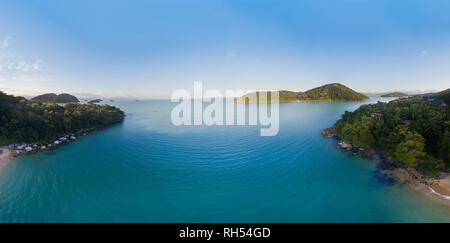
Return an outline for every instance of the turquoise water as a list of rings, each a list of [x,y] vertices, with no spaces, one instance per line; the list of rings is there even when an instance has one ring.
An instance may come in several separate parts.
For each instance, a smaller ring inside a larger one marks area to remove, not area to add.
[[[289,103],[280,105],[280,130],[278,135],[273,137],[261,137],[259,127],[244,126],[176,127],[170,123],[170,111],[174,105],[168,101],[114,102],[129,114],[124,123],[105,130],[92,133],[50,153],[22,157],[11,162],[0,173],[0,222],[343,222],[450,222],[450,209],[427,200],[414,190],[394,185],[379,174],[374,161],[351,155],[336,148],[336,142],[322,137],[320,131],[334,123],[344,111],[356,109],[361,103]]]

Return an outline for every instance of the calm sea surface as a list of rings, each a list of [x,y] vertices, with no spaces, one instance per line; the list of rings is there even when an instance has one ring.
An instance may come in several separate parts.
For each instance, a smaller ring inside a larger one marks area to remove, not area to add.
[[[378,172],[375,162],[337,149],[335,140],[323,138],[320,134],[321,129],[332,126],[344,111],[356,109],[362,103],[288,103],[280,105],[280,133],[273,137],[260,137],[260,127],[250,126],[220,126],[175,127],[170,121],[170,111],[175,104],[168,101],[117,101],[113,104],[123,109],[128,115],[124,123],[105,130],[92,133],[70,144],[62,146],[50,153],[22,157],[11,162],[0,173],[0,222],[230,222],[450,222],[450,209],[427,200],[412,189],[394,185]]]

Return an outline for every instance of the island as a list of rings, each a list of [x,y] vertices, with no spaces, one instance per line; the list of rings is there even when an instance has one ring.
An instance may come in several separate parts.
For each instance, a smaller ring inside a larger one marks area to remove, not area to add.
[[[28,152],[48,148],[71,140],[75,140],[77,135],[83,135],[87,132],[117,123],[122,122],[125,116],[123,111],[113,106],[89,104],[68,103],[63,106],[55,103],[50,103],[27,99],[6,94],[0,91],[0,118],[1,122],[0,131],[0,146],[6,145],[16,153],[23,151]]]
[[[51,103],[69,103],[73,102],[75,103],[79,103],[79,102],[78,98],[72,95],[65,93],[60,94],[58,95],[54,93],[49,93],[41,95],[35,97],[30,100],[35,101],[37,101]]]
[[[349,88],[339,83],[333,83],[314,88],[305,92],[299,92],[289,91],[283,90],[279,91],[279,102],[299,102],[303,101],[318,102],[343,101],[364,101],[370,98]],[[241,97],[236,98],[234,101],[240,103],[259,103],[259,96],[260,92],[256,92],[256,98],[257,97],[256,101],[251,98],[255,93],[247,94]],[[270,92],[268,92],[269,96],[266,102],[271,103]]]
[[[338,144],[341,148],[358,153],[365,153],[373,156],[381,163],[382,167],[395,178],[407,183],[417,185],[429,185],[433,193],[450,197],[449,177],[448,172],[450,168],[450,111],[447,91],[434,94],[433,98],[418,95],[411,97],[398,99],[387,103],[381,102],[363,105],[353,112],[346,111],[333,127],[325,129],[321,134],[327,137],[338,139]],[[445,178],[444,182],[438,183]]]
[[[391,92],[393,93],[389,93],[382,95],[380,96],[382,97],[408,97],[408,95],[404,93],[398,92]]]
[[[103,101],[102,99],[92,99],[94,100],[90,100],[89,103],[99,103]]]

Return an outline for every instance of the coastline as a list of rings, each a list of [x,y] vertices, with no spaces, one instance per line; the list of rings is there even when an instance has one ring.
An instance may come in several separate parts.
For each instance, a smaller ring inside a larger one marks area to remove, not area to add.
[[[417,174],[419,173],[411,168],[403,169],[405,168],[396,168],[382,171],[381,172],[393,179],[400,185],[404,185],[409,187],[413,189],[423,196],[436,203],[442,204],[450,207],[450,175],[447,173],[442,173],[438,178],[418,179]]]
[[[446,205],[450,207],[450,173],[441,172],[437,178],[433,178],[420,173],[415,169],[393,159],[386,157],[382,151],[375,149],[368,150],[370,155],[378,164],[382,173],[395,181],[399,185],[405,185],[411,187],[432,201],[441,204]],[[338,135],[333,132],[333,127],[324,129],[321,133],[325,137],[334,139],[338,141],[338,145],[342,150],[351,151],[355,154],[365,151],[365,149],[356,147],[343,141]]]
[[[22,155],[26,155],[33,154],[39,152],[43,152],[55,149],[63,144],[67,144],[78,139],[80,137],[85,136],[89,133],[106,128],[108,126],[95,126],[97,127],[87,128],[81,129],[75,133],[67,134],[57,139],[52,142],[38,143],[29,143],[17,144],[17,143],[1,146],[0,149],[2,152],[0,155],[0,170],[10,162],[13,158],[18,157]]]
[[[0,151],[1,149],[2,153],[0,153],[0,173],[4,167],[11,161],[12,156],[12,152],[8,147],[4,146],[2,147],[0,147]]]

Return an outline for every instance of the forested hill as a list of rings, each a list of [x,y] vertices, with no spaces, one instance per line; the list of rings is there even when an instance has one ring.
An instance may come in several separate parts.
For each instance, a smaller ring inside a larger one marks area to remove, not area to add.
[[[450,105],[450,89],[446,89],[446,90],[436,93],[420,95],[426,100],[430,100],[430,99],[434,101],[435,102],[442,102],[448,105]]]
[[[65,93],[58,95],[54,93],[47,93],[49,94],[45,94],[37,96],[31,99],[34,101],[46,102],[59,103],[68,103],[73,102],[77,103],[79,102],[78,98],[72,95]]]
[[[24,98],[8,95],[0,91],[0,145],[11,143],[32,142],[47,142],[69,133],[75,132],[83,128],[89,128],[99,126],[105,126],[123,121],[125,113],[116,107],[105,105],[69,103],[63,106],[53,103],[45,103],[37,101],[31,101]]]
[[[369,99],[368,97],[353,90],[341,84],[337,83],[332,83],[303,92],[283,91],[285,90],[279,91],[279,101],[282,102],[313,101],[363,101]],[[250,97],[255,94],[253,93],[235,99],[236,102],[248,103],[252,103],[252,102]],[[258,101],[253,101],[253,103],[259,102],[259,92],[256,92],[256,95],[258,97]]]
[[[441,169],[450,167],[450,108],[443,104],[436,102],[431,102],[419,96],[408,98],[402,98],[386,103],[380,102],[376,104],[367,105],[363,105],[353,112],[345,112],[340,120],[338,120],[334,127],[334,132],[344,141],[353,145],[353,146],[366,148],[375,147],[381,148],[386,155],[412,167],[417,167],[423,172],[429,174],[434,174]]]
[[[380,96],[382,97],[407,97],[408,95],[404,93],[398,92],[392,92],[394,93],[390,93],[382,95]]]

